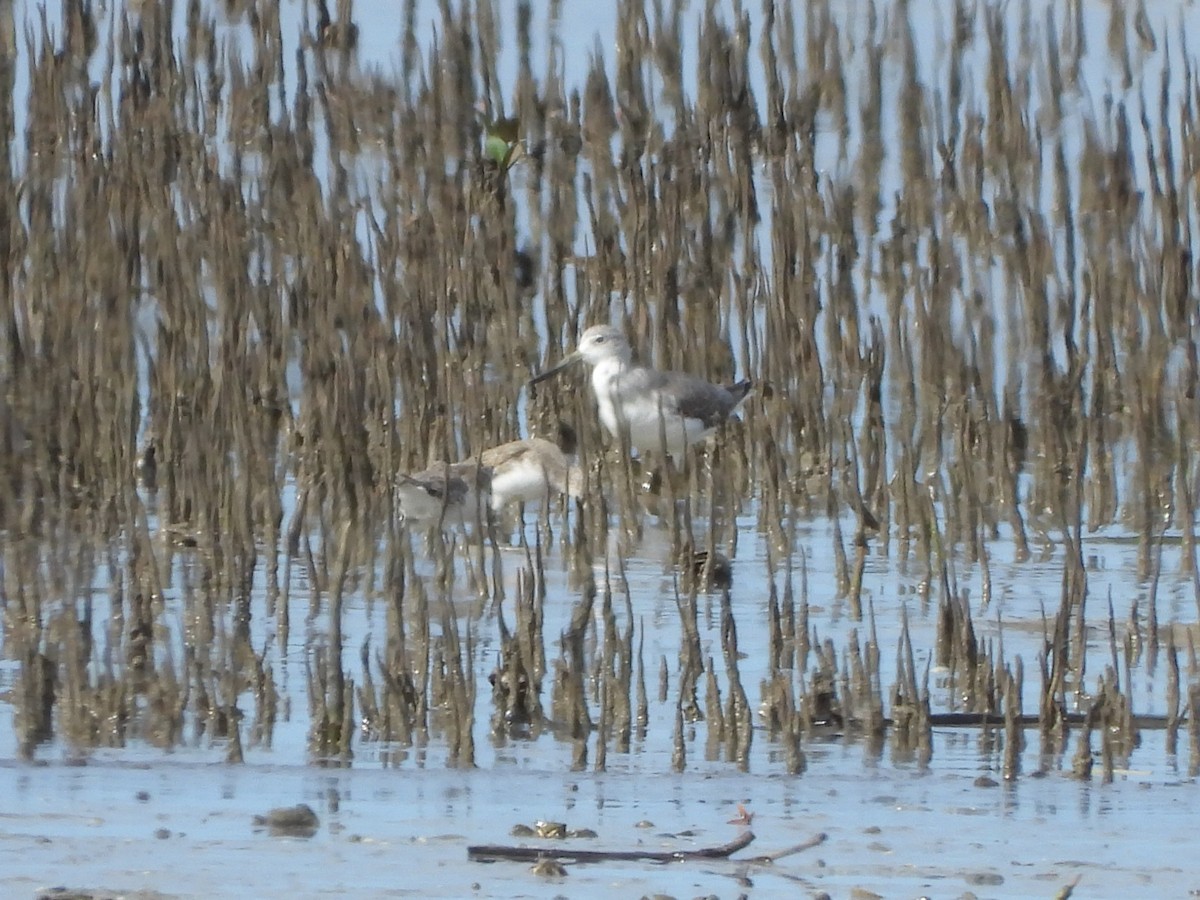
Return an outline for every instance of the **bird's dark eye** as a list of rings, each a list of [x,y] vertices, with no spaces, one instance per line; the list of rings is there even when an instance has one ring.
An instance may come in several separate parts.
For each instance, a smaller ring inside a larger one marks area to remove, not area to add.
[[[594,342],[597,343],[604,343],[607,337],[600,335],[595,337]]]

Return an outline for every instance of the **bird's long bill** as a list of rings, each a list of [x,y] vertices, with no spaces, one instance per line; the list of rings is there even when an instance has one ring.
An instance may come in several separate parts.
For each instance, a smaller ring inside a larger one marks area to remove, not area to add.
[[[565,369],[579,362],[580,358],[577,353],[572,353],[566,357],[556,365],[535,375],[529,381],[527,385],[531,387],[556,375]]]

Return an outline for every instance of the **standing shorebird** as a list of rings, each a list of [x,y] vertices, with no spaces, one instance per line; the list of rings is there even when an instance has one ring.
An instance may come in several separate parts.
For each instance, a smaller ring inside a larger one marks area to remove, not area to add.
[[[396,491],[404,521],[411,529],[425,529],[435,526],[453,526],[461,524],[476,513],[481,501],[480,493],[486,494],[490,491],[491,472],[487,467],[472,463],[436,464],[421,472],[412,474],[401,473],[397,476]]]
[[[591,366],[591,384],[599,406],[600,418],[608,432],[618,439],[627,434],[631,445],[641,451],[660,452],[674,457],[682,455],[691,446],[704,440],[739,407],[750,391],[751,381],[745,380],[730,386],[721,386],[685,373],[660,371],[633,364],[630,345],[620,330],[612,326],[601,325],[588,328],[581,336],[578,348],[557,365],[531,378],[531,386],[580,361]]]

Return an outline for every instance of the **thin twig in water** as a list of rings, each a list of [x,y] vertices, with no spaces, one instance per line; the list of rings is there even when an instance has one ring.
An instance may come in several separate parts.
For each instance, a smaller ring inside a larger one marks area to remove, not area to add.
[[[757,864],[771,864],[782,858],[809,850],[822,844],[827,840],[827,834],[822,832],[804,842],[782,850],[754,857],[745,862]]]

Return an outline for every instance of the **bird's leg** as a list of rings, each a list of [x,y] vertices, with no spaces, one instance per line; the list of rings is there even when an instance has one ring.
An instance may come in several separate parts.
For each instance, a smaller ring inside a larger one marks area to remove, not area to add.
[[[499,609],[503,603],[504,595],[502,563],[499,544],[497,538],[497,523],[498,515],[488,503],[485,508],[486,520],[483,524],[486,532],[491,551],[491,589],[490,593],[493,609]],[[481,540],[480,563],[480,573],[486,572],[482,542]]]
[[[663,477],[669,481],[671,490],[673,494],[678,494],[687,490],[687,476],[686,465],[683,467],[676,466],[673,456],[666,455],[663,466]]]

